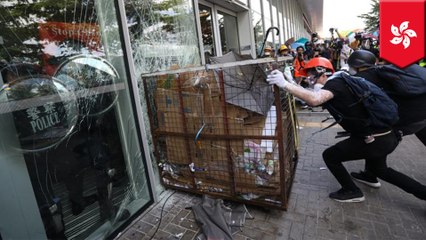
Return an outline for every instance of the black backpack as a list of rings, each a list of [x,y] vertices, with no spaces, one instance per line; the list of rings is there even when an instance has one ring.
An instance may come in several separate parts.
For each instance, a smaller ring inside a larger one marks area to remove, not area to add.
[[[411,65],[403,69],[397,67],[391,64],[387,65],[379,65],[374,67],[375,70],[380,78],[384,80],[392,86],[393,90],[392,94],[403,96],[414,96],[424,94],[426,94],[426,69],[416,64]]]
[[[364,78],[352,76],[344,72],[339,72],[335,74],[329,79],[337,77],[343,78],[351,92],[358,98],[358,101],[353,104],[349,105],[348,109],[356,104],[363,104],[368,113],[368,119],[361,119],[347,118],[354,120],[360,120],[365,122],[366,126],[370,126],[376,128],[388,128],[396,124],[399,119],[398,114],[398,106],[384,91],[374,84],[364,79]],[[341,114],[336,114],[343,119],[336,119],[336,122],[340,120],[345,119],[345,116]],[[338,111],[332,108],[331,111]]]

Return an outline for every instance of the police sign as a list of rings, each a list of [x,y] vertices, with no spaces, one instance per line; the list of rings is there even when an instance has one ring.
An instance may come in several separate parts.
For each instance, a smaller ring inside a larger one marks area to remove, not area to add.
[[[12,114],[15,124],[17,135],[21,146],[21,150],[26,151],[38,151],[50,148],[58,144],[71,133],[77,121],[77,112],[76,99],[73,94],[58,80],[49,76],[39,75],[34,76],[28,76],[14,81],[5,86],[1,93],[3,101],[8,100],[3,105],[7,104],[8,108],[7,112]]]

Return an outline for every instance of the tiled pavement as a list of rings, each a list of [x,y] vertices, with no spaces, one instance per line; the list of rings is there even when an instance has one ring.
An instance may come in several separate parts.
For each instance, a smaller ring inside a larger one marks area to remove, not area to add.
[[[311,137],[311,133],[321,128],[321,121],[328,115],[324,113],[311,113],[306,111],[298,116],[302,129],[300,129],[301,140],[299,161],[287,211],[271,210],[251,206],[247,206],[250,213],[254,216],[254,220],[247,220],[241,232],[234,235],[234,240],[253,239],[324,239],[375,239],[415,239],[422,240],[426,239],[426,202],[422,201],[390,184],[383,182],[381,189],[373,189],[359,184],[365,195],[366,201],[362,203],[338,203],[328,198],[329,192],[337,190],[339,186],[336,180],[325,167],[321,154],[324,149],[337,141],[334,137],[339,128],[332,128]],[[191,210],[184,209],[202,201],[199,196],[180,192],[174,193],[167,202],[162,213],[163,203],[174,191],[166,191],[160,196],[161,201],[137,218],[117,239],[123,240],[144,239],[150,239],[156,230],[162,212],[161,224],[153,239],[196,239],[200,229],[195,221]],[[426,184],[426,149],[415,136],[407,136],[388,159],[388,165]],[[357,171],[363,167],[363,161],[355,161],[344,164],[348,170]]]

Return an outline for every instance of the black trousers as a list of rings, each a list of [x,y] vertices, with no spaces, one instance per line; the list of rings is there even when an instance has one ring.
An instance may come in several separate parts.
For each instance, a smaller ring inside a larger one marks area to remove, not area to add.
[[[426,119],[424,119],[424,120],[412,123],[408,125],[400,126],[396,126],[395,128],[399,131],[401,131],[404,136],[408,135],[415,134],[418,139],[426,146]]]
[[[392,133],[382,136],[376,137],[374,142],[367,144],[362,137],[350,137],[325,150],[323,154],[324,161],[331,172],[344,189],[351,190],[357,190],[359,189],[354,183],[349,174],[342,163],[348,161],[365,159],[368,166],[368,170],[381,179],[394,185],[409,193],[410,193],[421,199],[426,200],[426,186],[407,176],[387,166],[386,159],[388,154],[389,154],[395,149],[399,142],[397,136]]]
[[[396,127],[397,131],[401,131],[404,136],[414,134],[426,147],[426,120],[425,120],[403,126],[398,126]],[[365,174],[366,174],[372,177],[376,177],[372,172],[368,162],[366,162],[365,167]]]

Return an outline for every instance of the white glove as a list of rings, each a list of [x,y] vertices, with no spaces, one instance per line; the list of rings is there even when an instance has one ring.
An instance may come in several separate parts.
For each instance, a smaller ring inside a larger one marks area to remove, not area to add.
[[[288,83],[285,79],[283,74],[281,71],[277,70],[273,70],[267,77],[266,81],[271,85],[276,85],[283,90]]]
[[[291,67],[285,67],[284,72],[285,73],[283,73],[286,80],[291,83],[295,83],[295,82],[292,75],[290,68]]]

